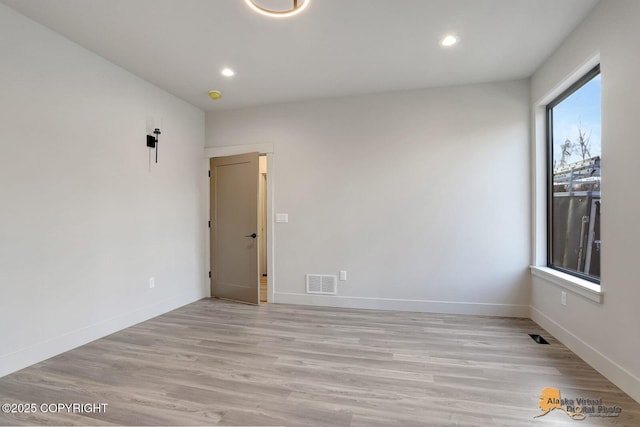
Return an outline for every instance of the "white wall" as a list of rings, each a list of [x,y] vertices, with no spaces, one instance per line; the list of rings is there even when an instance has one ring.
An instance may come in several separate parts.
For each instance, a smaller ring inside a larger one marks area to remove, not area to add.
[[[595,54],[600,53],[602,82],[602,192],[603,208],[601,229],[603,242],[601,284],[604,295],[603,304],[598,304],[569,292],[566,308],[560,304],[560,288],[538,277],[533,277],[532,294],[532,318],[561,340],[571,349],[637,400],[640,401],[640,338],[637,328],[640,324],[640,283],[637,270],[640,239],[638,184],[640,180],[640,146],[637,135],[640,106],[640,56],[637,51],[640,44],[640,3],[636,0],[603,0],[532,78],[532,101],[536,101],[559,89],[558,85]],[[538,210],[538,244],[542,241],[539,234],[544,228],[543,214]],[[540,144],[540,131],[534,140]]]
[[[204,113],[136,77],[0,4],[0,376],[207,295],[207,284],[204,248],[206,209],[202,202],[206,187],[206,163],[202,158],[204,135]],[[161,128],[159,162],[149,170],[145,134],[149,117]],[[156,289],[148,289],[149,276],[156,278]]]
[[[528,152],[529,93],[527,81],[512,82],[346,97],[207,114],[206,147],[213,147],[273,142],[275,149],[269,173],[275,187],[274,212],[289,213],[289,224],[275,224],[275,302],[371,308],[528,316],[529,298],[529,175]],[[348,281],[339,283],[338,297],[305,295],[305,273],[338,274],[339,269],[348,271]]]

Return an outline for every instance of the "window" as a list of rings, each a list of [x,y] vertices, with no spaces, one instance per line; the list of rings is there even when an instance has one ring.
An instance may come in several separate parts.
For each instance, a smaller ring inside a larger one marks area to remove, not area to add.
[[[600,69],[598,65],[563,93],[547,105],[547,131],[548,147],[547,154],[548,192],[548,246],[547,251],[548,267],[553,268],[596,283],[600,283],[600,254],[601,250],[600,229],[601,205],[601,114],[600,91]]]

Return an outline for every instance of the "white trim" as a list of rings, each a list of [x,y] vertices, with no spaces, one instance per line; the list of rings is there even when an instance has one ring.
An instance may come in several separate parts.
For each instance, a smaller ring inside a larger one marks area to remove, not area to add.
[[[546,126],[545,119],[546,111],[544,107],[534,107],[532,110],[532,116],[533,124],[532,128],[531,161],[531,176],[532,198],[531,210],[532,220],[532,228],[531,232],[532,240],[532,255],[531,265],[541,265],[546,264],[547,250],[547,204],[546,189],[547,185],[546,162],[546,134],[545,130]]]
[[[531,273],[535,276],[543,279],[547,282],[566,289],[575,294],[583,297],[597,303],[602,303],[603,297],[603,293],[601,290],[601,286],[583,279],[573,276],[569,274],[546,267],[530,266]]]
[[[239,145],[229,146],[209,147],[204,149],[204,154],[205,158],[221,157],[257,152],[263,154],[267,154],[274,153],[274,143],[262,143],[260,144]]]
[[[274,215],[274,191],[275,187],[273,170],[274,166],[274,157],[273,152],[267,152],[267,216],[266,220],[267,224],[267,303],[272,303],[274,300],[275,255],[275,238]]]
[[[545,314],[536,308],[532,306],[530,315],[531,319],[541,326],[573,352],[581,358],[588,364],[617,386],[635,400],[640,403],[640,379],[632,373],[575,335]]]
[[[534,103],[534,107],[539,106],[544,107],[552,101],[562,93],[601,62],[600,57],[600,53],[598,52],[592,54],[589,58],[571,72],[559,83],[542,97]]]
[[[387,310],[455,314],[476,315],[510,317],[528,318],[530,310],[528,305],[482,303],[445,301],[417,300],[401,299],[359,297],[313,295],[293,293],[276,292],[274,296],[274,302],[278,303],[332,307]]]
[[[4,376],[91,342],[155,317],[202,299],[204,292],[199,292],[176,301],[176,298],[170,298],[160,302],[109,318],[101,322],[69,332],[8,354],[0,356],[0,377]]]

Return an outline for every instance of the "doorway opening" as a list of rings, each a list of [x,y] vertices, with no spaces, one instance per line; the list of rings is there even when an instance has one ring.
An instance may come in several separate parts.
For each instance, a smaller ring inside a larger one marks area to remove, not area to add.
[[[267,182],[267,156],[263,154],[259,156],[259,165],[258,218],[259,259],[260,287],[260,303],[268,303],[268,279],[267,256],[267,191],[268,187]]]

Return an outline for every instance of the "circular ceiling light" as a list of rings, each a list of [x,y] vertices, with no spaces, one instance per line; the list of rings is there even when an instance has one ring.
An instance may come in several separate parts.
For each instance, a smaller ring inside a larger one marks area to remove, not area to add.
[[[455,45],[458,41],[458,37],[454,35],[446,35],[442,40],[441,38],[440,44],[444,47],[449,47]]]
[[[219,100],[222,96],[222,92],[221,92],[217,90],[211,90],[210,92],[209,90],[209,95],[212,100]]]
[[[226,77],[233,77],[236,73],[232,69],[228,68],[225,68],[221,70],[221,74]]]
[[[245,0],[248,6],[255,11],[261,14],[272,17],[287,17],[295,15],[303,11],[308,5],[311,0]],[[292,7],[288,6],[292,3]]]

